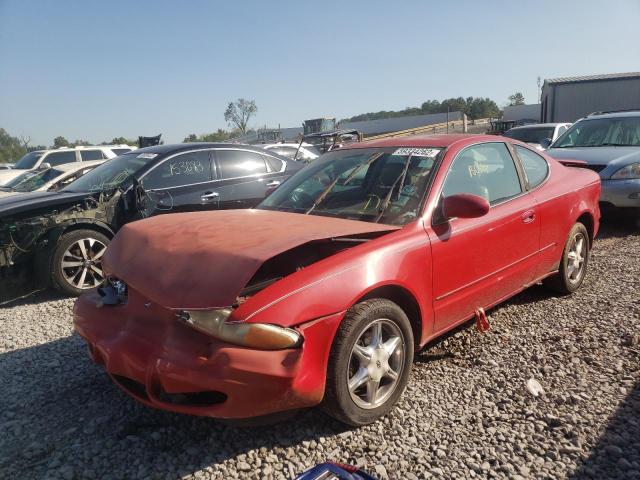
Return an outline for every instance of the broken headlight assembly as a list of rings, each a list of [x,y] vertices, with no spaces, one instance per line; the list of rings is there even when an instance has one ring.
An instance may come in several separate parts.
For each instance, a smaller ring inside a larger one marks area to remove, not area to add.
[[[105,305],[117,305],[126,304],[128,295],[127,285],[121,280],[112,277],[108,277],[104,282],[97,290],[97,291],[101,298],[97,306],[101,307]]]
[[[226,322],[232,310],[228,309],[179,311],[175,317],[193,328],[205,334],[228,343],[246,347],[264,350],[279,350],[299,347],[303,341],[300,333],[293,329],[270,324],[260,323]]]

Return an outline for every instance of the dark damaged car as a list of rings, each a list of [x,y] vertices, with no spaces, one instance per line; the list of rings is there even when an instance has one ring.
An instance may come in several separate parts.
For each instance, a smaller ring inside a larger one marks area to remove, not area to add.
[[[112,237],[125,223],[163,213],[254,207],[264,198],[268,190],[273,189],[303,166],[278,155],[246,145],[192,143],[144,148],[112,159],[71,184],[60,192],[35,192],[0,200],[0,272],[5,279],[14,277],[19,270],[36,273],[39,281],[74,296],[103,282],[102,257]]]

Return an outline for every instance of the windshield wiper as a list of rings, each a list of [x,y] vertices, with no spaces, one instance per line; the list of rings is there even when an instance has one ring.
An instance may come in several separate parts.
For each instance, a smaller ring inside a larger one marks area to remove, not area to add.
[[[324,190],[322,191],[314,201],[313,205],[304,213],[309,214],[326,198],[326,197],[335,186],[341,178],[339,174],[334,181]],[[356,167],[349,175],[345,180],[344,185],[345,185],[354,178],[356,174],[366,166],[370,165],[384,154],[384,152],[379,152],[373,154],[366,162]]]
[[[375,224],[380,220],[391,202],[390,201],[394,190],[399,181],[400,183],[400,187],[398,193],[398,199],[402,188],[411,160],[413,153],[410,153],[407,158],[406,162],[402,171],[399,177],[394,181],[379,210],[379,212],[374,221]]]
[[[600,146],[637,146],[639,145],[635,145],[624,143],[606,142],[599,145]]]

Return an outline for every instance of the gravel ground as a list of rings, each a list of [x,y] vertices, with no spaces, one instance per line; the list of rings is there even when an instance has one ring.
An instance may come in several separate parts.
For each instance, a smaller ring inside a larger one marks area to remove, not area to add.
[[[402,401],[391,415],[368,427],[352,430],[341,426],[316,409],[298,413],[293,419],[268,427],[236,428],[212,420],[166,413],[143,407],[121,393],[98,367],[89,362],[83,342],[72,332],[71,311],[73,301],[44,292],[0,311],[0,478],[273,478],[290,478],[304,469],[327,459],[357,464],[381,478],[640,478],[640,234],[611,227],[597,242],[584,287],[572,297],[556,298],[537,285],[490,313],[491,331],[482,335],[468,325],[416,355],[416,365]],[[537,380],[545,391],[535,398],[526,387],[530,377]]]

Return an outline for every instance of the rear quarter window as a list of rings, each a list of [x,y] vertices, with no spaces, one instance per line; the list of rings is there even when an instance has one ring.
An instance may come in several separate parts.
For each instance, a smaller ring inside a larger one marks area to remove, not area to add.
[[[541,156],[528,149],[518,145],[515,145],[516,152],[521,161],[527,177],[528,183],[530,188],[533,188],[541,184],[547,176],[549,167],[545,159]]]

